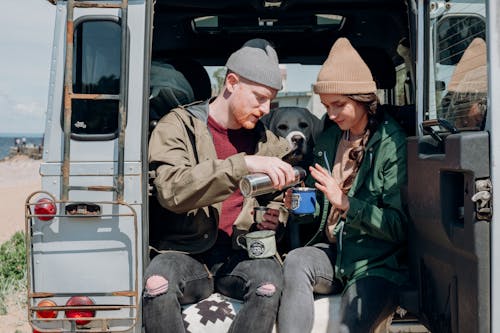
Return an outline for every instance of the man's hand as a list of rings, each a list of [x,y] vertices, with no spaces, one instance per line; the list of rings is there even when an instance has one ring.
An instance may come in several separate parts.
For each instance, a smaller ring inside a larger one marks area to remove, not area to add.
[[[273,187],[279,190],[286,186],[295,182],[295,174],[292,166],[289,164],[276,157],[261,156],[253,155],[248,155],[244,157],[248,170],[252,173],[264,173],[268,175],[273,183]]]
[[[284,203],[285,208],[289,210],[291,209],[292,201],[292,188],[288,188],[290,189],[287,189],[284,195],[283,201]]]
[[[257,224],[257,226],[256,226],[258,230],[275,230],[277,229],[280,222],[279,221],[279,210],[270,208],[268,208],[266,212],[263,216],[263,221]]]

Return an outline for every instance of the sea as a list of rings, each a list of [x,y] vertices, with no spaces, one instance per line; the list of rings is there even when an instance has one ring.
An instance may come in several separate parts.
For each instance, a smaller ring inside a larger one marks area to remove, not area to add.
[[[24,137],[26,140],[26,144],[40,145],[43,141],[43,134],[20,134],[16,133],[12,134],[8,133],[9,134],[4,134],[0,133],[0,161],[9,155],[10,147],[16,146],[15,145],[16,138],[19,138],[21,141]]]

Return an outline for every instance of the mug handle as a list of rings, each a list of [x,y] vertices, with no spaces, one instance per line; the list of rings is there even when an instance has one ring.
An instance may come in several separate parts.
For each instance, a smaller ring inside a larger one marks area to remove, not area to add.
[[[237,245],[244,249],[246,249],[246,241],[245,236],[244,234],[241,234],[236,237],[236,241]],[[245,239],[245,244],[241,243],[240,242],[240,238],[241,238]]]

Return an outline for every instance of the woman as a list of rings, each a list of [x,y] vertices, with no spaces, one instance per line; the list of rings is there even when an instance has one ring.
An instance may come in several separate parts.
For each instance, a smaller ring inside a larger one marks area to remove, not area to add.
[[[314,313],[313,294],[329,294],[342,292],[341,304],[336,321],[331,318],[329,328],[337,332],[363,333],[372,332],[377,325],[393,313],[398,304],[398,288],[407,281],[407,272],[404,260],[407,234],[407,220],[404,212],[401,191],[406,182],[406,154],[405,135],[397,123],[377,107],[376,86],[368,67],[347,39],[341,38],[336,41],[320,71],[313,90],[319,95],[333,124],[322,133],[315,147],[315,164],[309,168],[310,174],[308,184],[316,186],[319,206],[313,221],[319,225],[317,233],[307,246],[293,250],[286,257],[284,265],[285,286],[279,311],[278,328],[281,333],[310,332],[313,326]],[[286,192],[285,205],[290,206],[290,193]]]

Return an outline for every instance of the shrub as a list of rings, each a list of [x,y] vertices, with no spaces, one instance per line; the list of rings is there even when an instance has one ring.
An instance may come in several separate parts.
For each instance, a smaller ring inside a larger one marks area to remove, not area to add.
[[[26,257],[24,233],[19,231],[14,234],[10,240],[0,245],[0,315],[7,314],[6,297],[18,291],[22,291],[25,286],[26,268]]]
[[[0,245],[0,280],[6,280],[13,279],[18,281],[23,279],[25,275],[26,261],[26,254],[24,232],[19,231],[14,234],[10,240]]]

